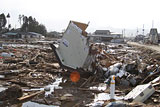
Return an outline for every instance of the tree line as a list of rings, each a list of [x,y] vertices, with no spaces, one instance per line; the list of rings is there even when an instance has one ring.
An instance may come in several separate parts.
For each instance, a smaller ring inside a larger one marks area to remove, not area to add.
[[[7,32],[9,30],[5,27],[7,23],[7,19],[5,18],[10,18],[10,17],[9,13],[6,17],[4,13],[3,13],[1,14],[0,15],[0,34],[4,32]],[[8,24],[8,28],[12,27],[10,26],[12,25]]]
[[[28,17],[23,15],[19,15],[19,22],[21,26],[21,31],[24,32],[34,32],[39,33],[43,35],[46,35],[47,31],[46,27],[42,24],[39,23],[36,19],[31,16]]]
[[[20,31],[23,32],[34,32],[39,33],[43,35],[46,35],[47,34],[47,30],[45,26],[45,25],[42,24],[37,21],[36,19],[31,16],[19,15],[18,20],[20,24]],[[0,15],[0,33],[4,33],[10,31],[10,30],[14,31],[16,29],[11,29],[11,24],[8,23],[8,27],[6,27],[7,21],[7,17],[9,22],[10,14],[8,13],[5,17],[5,14],[3,13],[1,14]]]

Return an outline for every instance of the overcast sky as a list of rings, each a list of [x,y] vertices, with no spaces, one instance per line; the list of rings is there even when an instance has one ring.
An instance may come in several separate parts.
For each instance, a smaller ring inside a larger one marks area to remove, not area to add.
[[[139,33],[143,33],[140,29],[141,28],[142,28],[144,23],[144,25],[145,29],[149,29],[152,27],[152,20],[154,20],[154,27],[158,28],[159,33],[160,31],[160,1],[158,0],[0,0],[0,13],[6,13],[4,14],[10,13],[11,18],[10,21],[11,25],[12,23],[12,27],[19,27],[18,18],[18,14],[23,14],[27,16],[31,16],[35,17],[38,21],[46,26],[48,31],[54,30],[57,31],[61,31],[66,28],[70,20],[78,21],[81,22],[86,23],[90,22],[89,26],[87,30],[89,32],[93,32],[97,29],[109,29],[114,32],[118,32],[121,33],[122,29],[126,29],[126,32],[130,33],[136,33],[136,31],[130,32],[133,30],[137,30],[135,29],[139,28]],[[146,34],[148,31],[146,30]]]

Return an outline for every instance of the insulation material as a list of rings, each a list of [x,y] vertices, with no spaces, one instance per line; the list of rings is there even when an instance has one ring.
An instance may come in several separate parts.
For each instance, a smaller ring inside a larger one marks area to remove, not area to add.
[[[53,44],[52,48],[54,51],[57,57],[58,60],[59,58],[59,62],[62,67],[68,67],[74,69],[82,68],[86,69],[90,66],[93,61],[92,60],[92,56],[89,55],[89,43],[88,38],[84,33],[84,31],[86,35],[85,29],[86,29],[88,25],[83,23],[72,21],[71,20],[67,28],[65,33],[64,33],[59,45],[57,49]]]
[[[136,87],[130,92],[126,95],[124,99],[127,100],[132,100],[138,102],[143,102],[149,98],[155,91],[154,86],[153,88],[151,84],[146,84],[144,85],[139,85]]]

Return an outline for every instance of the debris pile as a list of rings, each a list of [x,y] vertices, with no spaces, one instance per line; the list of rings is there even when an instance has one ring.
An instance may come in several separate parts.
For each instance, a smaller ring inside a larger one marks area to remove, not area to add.
[[[16,100],[22,96],[32,94],[33,91],[25,91],[26,89],[37,88],[42,88],[47,85],[52,83],[55,81],[56,75],[54,75],[55,72],[53,71],[58,71],[59,67],[59,64],[58,64],[56,59],[52,52],[51,48],[44,48],[24,47],[11,47],[7,46],[9,47],[4,47],[4,48],[0,50],[0,79],[1,87],[4,87],[9,88],[3,92],[0,93],[1,94],[0,101],[4,101]],[[15,86],[9,87],[12,85],[18,85],[20,86]],[[21,92],[23,91],[24,93],[22,94]],[[3,102],[2,105],[4,104]]]
[[[109,76],[114,75],[116,76],[116,87],[117,89],[122,91],[127,95],[125,98],[126,99],[130,100],[128,101],[133,101],[144,102],[148,104],[154,104],[152,103],[158,104],[160,103],[159,98],[160,97],[155,97],[159,95],[159,83],[160,81],[157,79],[156,85],[153,85],[153,82],[150,82],[156,78],[159,78],[160,71],[159,70],[160,63],[159,62],[160,54],[159,54],[156,52],[151,50],[138,47],[132,47],[125,45],[121,45],[119,48],[119,45],[111,45],[113,46],[108,46],[107,50],[103,49],[103,53],[107,52],[109,55],[113,55],[111,56],[116,60],[112,61],[115,62],[109,66],[102,64],[104,73],[106,80],[105,82],[108,83],[110,82]],[[97,56],[102,57],[103,55],[103,60],[110,60],[111,57],[104,59],[104,54],[100,54]],[[141,98],[138,98],[138,100],[135,98],[136,96],[134,93],[138,94],[139,93]],[[143,89],[138,88],[139,87],[143,87],[143,88],[147,85],[148,86],[149,84],[149,88]],[[134,98],[131,100],[128,98],[127,97],[127,96],[134,96]],[[133,92],[129,92],[132,88],[136,87],[136,86],[138,87],[134,89]],[[124,91],[127,89],[129,89],[130,90],[126,92]],[[128,95],[127,94],[127,93],[130,93]],[[123,88],[124,86],[125,88],[125,89]],[[149,98],[148,100],[146,99]],[[143,85],[144,83],[144,87]]]
[[[21,103],[28,100],[49,105],[65,106],[69,107],[76,106],[110,106],[114,105],[118,106],[123,105],[135,106],[154,105],[160,105],[160,96],[159,98],[160,90],[160,54],[154,51],[150,50],[146,48],[136,47],[129,46],[128,44],[115,44],[107,43],[109,44],[99,43],[89,43],[89,39],[85,30],[88,25],[79,22],[71,21],[68,27],[61,40],[55,44],[51,44],[51,48],[49,47],[15,47],[9,46],[3,47],[0,51],[0,83],[1,87],[8,88],[4,91],[0,92],[0,101],[4,101],[9,101],[14,99],[16,103]],[[113,95],[111,100],[109,94],[110,84],[115,84],[112,89],[116,89]],[[115,100],[124,100],[122,101],[113,101]],[[139,103],[135,103],[135,101]],[[2,106],[4,103],[2,102]],[[104,98],[97,98],[102,97]]]
[[[104,82],[108,84],[111,82],[110,77],[115,74],[116,88],[119,90],[123,91],[123,93],[128,94],[130,90],[139,85],[147,84],[154,79],[159,76],[159,65],[160,65],[159,61],[160,55],[153,51],[148,49],[133,47],[126,44],[110,44],[106,45],[103,43],[90,44],[88,41],[88,37],[84,33],[87,26],[87,25],[82,23],[71,21],[59,44],[51,44],[51,46],[58,60],[60,65],[65,69],[69,69],[76,70],[82,75],[81,71],[88,72],[89,70],[90,74],[87,78],[80,86],[80,88],[89,88],[89,86],[91,86],[96,82]],[[152,95],[155,91],[151,91],[151,92],[148,96],[147,94],[148,97]],[[128,87],[126,88],[124,90],[124,87]],[[143,100],[143,102],[148,99]],[[156,91],[158,90],[155,87]]]
[[[14,86],[11,86],[7,89],[1,92],[0,93],[0,101],[12,100],[16,99],[20,97],[22,97],[23,93],[21,87],[16,85],[12,85]]]
[[[105,92],[109,93],[109,85],[101,88],[99,86],[100,82],[102,85],[103,83],[108,84],[110,83],[110,76],[114,75],[116,76],[115,81],[116,79],[116,96],[123,96],[126,101],[128,101],[127,105],[143,105],[147,104],[148,105],[159,104],[159,79],[158,80],[160,72],[159,69],[159,59],[160,55],[157,53],[151,50],[146,49],[137,47],[132,47],[126,44],[119,45],[117,44],[103,45],[105,44],[91,44],[92,48],[95,56],[95,62],[92,62],[92,73],[86,71],[86,74],[81,72],[81,70],[77,71],[81,74],[81,80],[74,85],[73,86],[71,81],[67,81],[67,82],[61,84],[62,87],[63,85],[63,92],[65,94],[70,93],[74,96],[76,96],[77,95],[72,92],[77,91],[76,87],[81,87],[77,90],[84,90],[82,91],[92,92],[87,95],[91,95],[90,99],[88,99],[85,103],[81,100],[79,99],[82,104],[81,106],[83,105],[87,105],[87,101],[91,101],[93,97],[91,93],[99,93]],[[55,97],[58,97],[59,99],[62,97],[60,93],[62,93],[59,89],[52,94],[55,95],[59,95]],[[144,86],[149,86],[145,89],[143,90],[139,88],[135,89],[133,88],[137,87],[143,87],[144,89]],[[133,94],[136,89],[136,94],[137,92],[137,97]],[[156,78],[157,78],[157,82],[151,82]],[[65,76],[62,77],[68,80],[69,80],[69,78]],[[65,93],[64,89],[65,90],[70,90]],[[136,101],[140,103],[135,103],[132,101]],[[74,91],[71,91],[71,87],[73,88]],[[102,90],[100,89],[104,88],[107,90]],[[104,105],[108,105],[108,103],[104,103]],[[64,104],[64,101],[62,101],[62,105],[67,103]],[[154,54],[151,57],[150,54]],[[64,75],[67,72],[63,72]],[[150,91],[145,91],[147,90],[152,90]],[[131,98],[132,95],[135,96]],[[75,99],[71,101],[75,101],[76,97]],[[130,98],[128,97],[126,96],[130,96]],[[77,92],[81,93],[80,91]],[[156,54],[156,59],[155,57]],[[144,104],[141,103],[146,103]]]

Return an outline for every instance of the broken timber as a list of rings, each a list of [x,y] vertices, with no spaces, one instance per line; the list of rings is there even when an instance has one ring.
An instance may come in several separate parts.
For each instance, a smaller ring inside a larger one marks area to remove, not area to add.
[[[46,91],[43,90],[41,91],[39,91],[35,93],[25,96],[18,98],[19,103],[20,102],[23,102],[28,100],[36,96],[37,95],[42,94]]]

